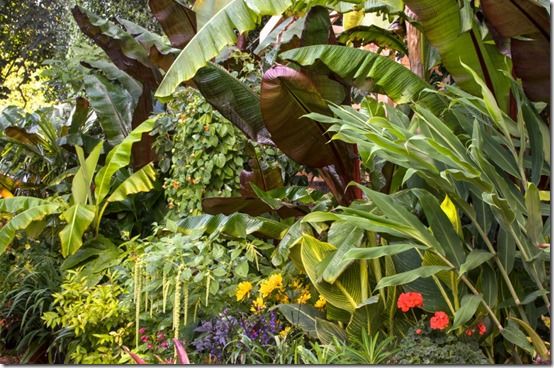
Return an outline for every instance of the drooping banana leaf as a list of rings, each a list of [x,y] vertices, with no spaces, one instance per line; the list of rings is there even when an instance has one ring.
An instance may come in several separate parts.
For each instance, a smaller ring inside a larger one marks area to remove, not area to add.
[[[104,77],[90,74],[85,76],[85,89],[90,102],[97,115],[103,130],[109,143],[115,145],[121,142],[131,129],[132,113],[134,106],[132,106],[132,96],[124,89],[110,82]]]
[[[168,37],[173,47],[182,48],[190,41],[196,32],[196,14],[190,9],[182,5],[178,1],[170,0],[149,0],[148,4],[152,13],[160,24],[164,32]]]
[[[481,6],[486,19],[489,23],[502,37],[510,38],[511,55],[516,76],[522,79],[524,89],[528,97],[532,100],[550,102],[550,17],[546,9],[531,1],[521,0],[517,1],[499,0],[481,0]]]
[[[284,60],[292,61],[303,66],[310,66],[319,61],[323,63],[332,71],[348,82],[354,84],[359,88],[386,94],[395,102],[399,104],[407,103],[419,100],[423,96],[421,92],[431,86],[402,65],[388,58],[363,50],[343,46],[331,45],[320,45],[299,48],[282,53],[279,57]],[[435,94],[426,94],[425,97],[430,106],[434,106],[439,109],[446,107],[445,103]]]
[[[141,84],[110,62],[102,60],[90,61],[81,62],[82,65],[95,72],[100,74],[105,77],[111,82],[115,82],[121,85],[129,94],[132,98],[132,106],[136,106],[142,93],[142,88]]]
[[[338,201],[348,203],[355,197],[352,190],[346,190],[346,186],[354,177],[354,161],[353,147],[341,142],[331,141],[323,126],[303,116],[313,112],[329,115],[331,114],[326,102],[308,76],[303,73],[284,66],[275,66],[265,73],[262,81],[261,94],[261,106],[265,124],[275,143],[285,154],[297,162],[315,168],[323,168],[334,167],[333,176],[323,177],[329,182],[329,186]]]
[[[210,63],[199,69],[193,80],[196,86],[208,102],[245,134],[250,139],[256,142],[264,144],[273,144],[271,137],[264,124],[260,107],[260,99],[254,92],[222,68],[212,63]]]
[[[239,34],[254,29],[259,23],[262,16],[281,14],[290,4],[291,0],[277,0],[269,2],[264,0],[232,0],[214,15],[197,33],[184,48],[164,77],[155,95],[161,98],[169,96],[181,82],[191,79],[201,67],[205,66],[210,59],[217,56],[224,47],[237,41],[236,29]]]
[[[0,230],[0,254],[4,252],[6,248],[12,241],[18,230],[24,230],[34,222],[42,220],[46,216],[58,213],[60,205],[52,203],[45,203],[47,204],[42,204],[26,209],[12,217]],[[18,197],[13,197],[0,200],[2,202],[12,199],[18,199]]]
[[[144,48],[129,34],[110,22],[101,18],[81,7],[75,6],[72,10],[73,15],[82,32],[90,38],[100,47],[104,50],[116,66],[137,80],[141,81],[144,85],[153,86],[157,85],[148,54]]]
[[[130,127],[135,128],[148,118],[153,109],[152,91],[157,88],[160,78],[160,74],[150,60],[148,51],[128,33],[109,21],[102,19],[80,7],[75,6],[72,10],[73,15],[82,32],[103,49],[117,67],[131,76],[142,84],[142,92],[136,104],[131,110]],[[135,168],[139,168],[154,160],[155,156],[152,147],[152,137],[144,136],[142,141],[133,149],[133,164]]]
[[[508,111],[509,83],[500,70],[510,70],[508,60],[492,45],[485,43],[482,39],[478,28],[474,21],[470,30],[464,31],[460,13],[461,11],[457,1],[443,0],[405,0],[404,2],[415,15],[417,22],[421,25],[422,31],[426,38],[440,53],[442,62],[455,81],[461,88],[470,93],[479,96],[481,91],[471,74],[463,67],[462,63],[466,64],[487,82],[488,86],[493,92],[501,108],[506,112]]]
[[[126,199],[130,195],[142,192],[146,192],[152,190],[154,187],[154,182],[156,178],[156,173],[153,167],[152,162],[135,172],[119,185],[109,196],[106,201],[107,203],[121,201]]]

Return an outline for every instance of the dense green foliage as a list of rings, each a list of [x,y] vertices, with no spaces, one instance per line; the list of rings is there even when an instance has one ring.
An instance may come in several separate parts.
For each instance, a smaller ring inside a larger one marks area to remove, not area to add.
[[[12,105],[0,111],[0,271],[12,276],[0,285],[0,350],[18,354],[23,362],[82,363],[174,362],[252,364],[438,364],[537,363],[550,361],[550,178],[549,93],[544,93],[550,27],[549,12],[542,1],[523,0],[518,2],[431,0],[377,1],[196,1],[154,0],[125,2],[87,0],[49,23],[72,24],[51,40],[69,53],[47,62],[48,99],[64,103],[30,112]],[[24,45],[41,31],[13,38]],[[39,58],[25,61],[31,66],[54,54],[45,51]]]

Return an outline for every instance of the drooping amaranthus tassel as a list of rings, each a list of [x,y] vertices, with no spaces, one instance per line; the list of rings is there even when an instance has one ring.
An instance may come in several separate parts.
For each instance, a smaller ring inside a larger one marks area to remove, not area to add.
[[[175,280],[175,292],[174,296],[173,315],[173,321],[174,337],[178,339],[179,337],[179,330],[180,308],[180,300],[181,296],[180,293],[181,285],[180,278],[182,270],[182,266],[180,266],[177,273]]]
[[[162,312],[165,313],[166,311],[167,298],[168,290],[169,285],[168,284],[167,277],[165,269],[163,270],[162,285],[162,300],[163,298],[162,305]]]
[[[134,291],[135,313],[135,345],[138,350],[139,340],[140,318],[140,307],[141,287],[140,283],[141,279],[140,275],[141,269],[140,260],[137,255],[134,267],[134,276],[133,274],[134,282]]]
[[[185,285],[184,288],[184,303],[183,307],[184,313],[184,321],[183,325],[186,326],[188,321],[188,312],[189,298],[189,294],[188,285]]]

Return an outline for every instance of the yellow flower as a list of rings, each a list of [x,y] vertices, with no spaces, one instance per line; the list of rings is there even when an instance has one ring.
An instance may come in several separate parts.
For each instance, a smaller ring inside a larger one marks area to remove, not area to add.
[[[278,294],[276,298],[277,302],[278,302],[282,304],[286,304],[290,303],[290,301],[288,295],[284,294]]]
[[[321,309],[325,307],[326,303],[326,302],[325,298],[321,295],[320,294],[319,298],[314,305],[316,308]]]
[[[283,284],[282,283],[283,279],[281,274],[275,274],[270,276],[267,280],[263,280],[260,286],[260,290],[259,290],[262,297],[266,297],[270,295],[275,289],[279,289],[283,288]]]
[[[250,282],[246,281],[238,284],[236,291],[236,295],[237,301],[241,301],[242,300],[249,294],[252,289],[252,285]]]
[[[262,297],[257,297],[255,301],[253,301],[252,306],[250,310],[254,313],[258,313],[264,309],[265,309],[266,306]]]
[[[284,338],[288,335],[291,329],[291,328],[292,327],[288,326],[286,327],[282,330],[279,333],[280,336]]]
[[[306,304],[309,300],[311,297],[311,293],[306,290],[305,289],[299,297],[298,297],[296,302],[299,304]]]
[[[291,286],[294,290],[297,290],[303,287],[302,282],[298,279],[294,279]]]

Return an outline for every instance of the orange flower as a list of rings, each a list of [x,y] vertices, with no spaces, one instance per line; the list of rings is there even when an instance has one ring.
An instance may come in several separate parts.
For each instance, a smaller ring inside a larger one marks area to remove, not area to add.
[[[448,315],[444,312],[440,311],[436,312],[435,312],[434,316],[430,319],[430,325],[431,329],[440,330],[445,330],[449,323],[449,319]]]
[[[478,330],[479,334],[480,335],[484,335],[486,333],[487,329],[485,325],[481,322],[479,322],[476,326]]]
[[[398,299],[397,303],[397,307],[403,311],[401,312],[408,312],[412,308],[420,307],[423,306],[423,298],[421,293],[413,292],[406,293],[401,293]]]

